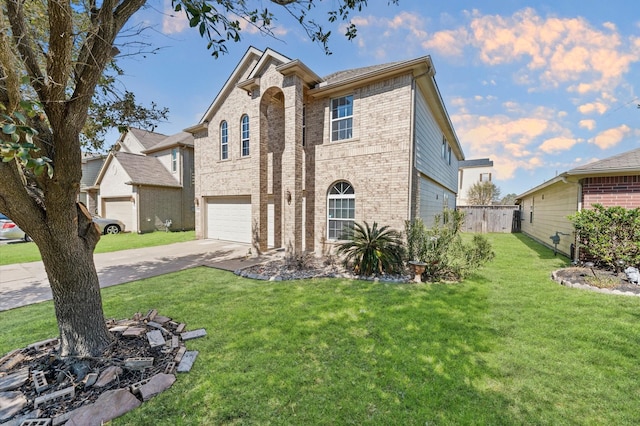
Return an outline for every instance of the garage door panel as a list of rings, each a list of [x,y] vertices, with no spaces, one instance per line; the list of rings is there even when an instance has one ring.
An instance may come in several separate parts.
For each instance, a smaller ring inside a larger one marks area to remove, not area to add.
[[[133,205],[130,198],[114,198],[112,199],[103,199],[103,217],[113,219],[118,219],[124,223],[126,231],[135,231],[133,224]]]
[[[250,197],[230,197],[228,198],[216,198],[208,200],[207,205],[207,238],[249,243],[251,243],[251,202]]]

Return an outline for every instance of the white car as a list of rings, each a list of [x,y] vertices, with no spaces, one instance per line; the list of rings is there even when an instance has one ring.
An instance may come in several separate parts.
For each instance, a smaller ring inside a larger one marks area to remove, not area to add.
[[[31,241],[31,238],[23,231],[10,219],[4,214],[0,213],[0,239],[22,239],[25,241]],[[125,226],[123,222],[115,219],[104,218],[94,215],[93,220],[98,226],[102,234],[117,234],[121,232],[125,232]]]
[[[122,222],[116,219],[103,218],[99,216],[93,216],[93,222],[97,224],[99,228],[101,233],[105,235],[110,234],[117,234],[121,232],[125,232],[125,224]]]
[[[0,239],[21,239],[25,241],[31,241],[30,237],[23,231],[10,219],[4,214],[0,213]]]

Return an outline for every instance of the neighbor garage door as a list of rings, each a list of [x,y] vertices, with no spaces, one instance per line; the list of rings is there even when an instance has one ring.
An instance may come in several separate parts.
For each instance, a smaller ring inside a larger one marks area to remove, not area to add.
[[[212,198],[207,201],[207,238],[233,241],[247,243],[251,243],[251,199],[248,197],[236,197]]]
[[[125,225],[125,230],[130,231],[137,232],[133,225],[133,206],[130,196],[125,198],[103,198],[102,201],[103,205],[102,216],[106,218],[121,220]]]

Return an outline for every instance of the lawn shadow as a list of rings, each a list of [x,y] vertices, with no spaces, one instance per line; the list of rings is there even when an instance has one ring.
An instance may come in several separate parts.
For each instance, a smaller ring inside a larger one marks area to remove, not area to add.
[[[565,260],[569,264],[571,260],[563,254],[558,252],[554,254],[554,250],[546,246],[535,240],[527,235],[520,233],[512,234],[529,249],[537,254],[540,259],[552,259],[557,258]]]

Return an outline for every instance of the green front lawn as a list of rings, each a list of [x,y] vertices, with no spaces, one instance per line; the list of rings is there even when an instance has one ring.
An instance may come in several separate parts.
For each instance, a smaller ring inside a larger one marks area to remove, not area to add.
[[[156,232],[143,234],[131,233],[125,233],[113,235],[102,235],[96,247],[95,253],[103,253],[129,249],[139,248],[163,245],[180,242],[191,241],[195,239],[195,231],[187,231],[185,232]],[[32,242],[26,243],[22,241],[18,241],[0,245],[0,266],[18,263],[24,263],[36,261],[40,261],[41,257],[36,244]]]
[[[116,425],[341,425],[345,424],[424,425],[563,425],[613,425],[640,424],[639,298],[612,296],[562,287],[550,279],[550,271],[565,265],[567,261],[521,235],[490,234],[497,259],[461,284],[388,284],[338,279],[280,282],[251,281],[216,269],[200,268],[103,289],[105,314],[120,319],[155,307],[162,314],[187,323],[190,329],[206,328],[208,336],[188,342],[188,349],[201,351],[192,372],[180,375],[172,388],[112,423]],[[0,313],[0,354],[56,334],[52,302],[48,302]]]

